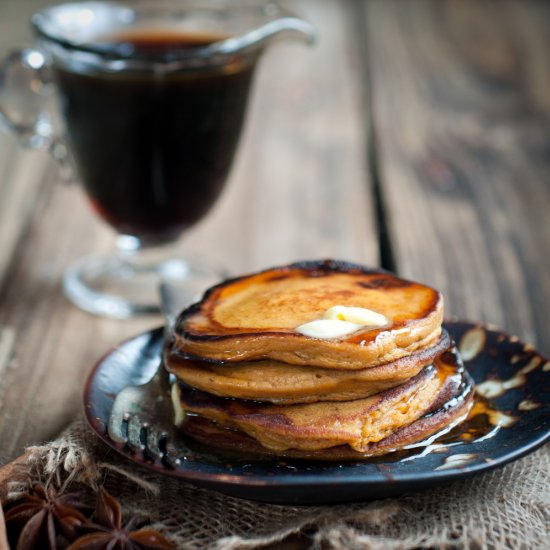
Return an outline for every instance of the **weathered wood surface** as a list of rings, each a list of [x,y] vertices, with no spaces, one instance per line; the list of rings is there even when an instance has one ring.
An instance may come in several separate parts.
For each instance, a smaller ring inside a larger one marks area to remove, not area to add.
[[[257,76],[255,92],[240,154],[224,195],[209,216],[183,240],[182,249],[202,254],[227,266],[234,273],[305,258],[340,257],[372,264],[377,262],[378,252],[365,155],[366,139],[363,129],[363,99],[355,38],[349,31],[353,22],[348,3],[310,1],[300,3],[299,10],[317,26],[323,39],[312,49],[295,44],[278,44],[266,53]],[[113,235],[91,212],[79,188],[60,185],[56,166],[38,153],[18,151],[14,138],[0,137],[0,349],[0,465],[21,453],[26,445],[53,438],[79,411],[84,377],[95,361],[117,341],[160,323],[157,317],[120,322],[93,317],[76,309],[64,299],[59,285],[63,271],[70,261],[92,252],[106,253],[113,247]],[[0,5],[0,45],[21,44],[30,4],[10,0]],[[31,7],[49,3],[35,0]]]
[[[366,30],[364,53],[369,72],[380,181],[396,268],[401,274],[431,283],[444,292],[449,315],[495,324],[550,353],[550,325],[547,312],[550,301],[550,4],[543,2],[411,1],[366,2],[361,19]]]
[[[445,293],[449,314],[498,325],[534,343],[549,355],[550,337],[546,312],[549,303],[550,197],[550,123],[549,5],[543,2],[399,1],[395,0],[342,2],[307,0],[294,6],[319,28],[320,40],[313,49],[283,43],[268,51],[262,61],[241,150],[226,191],[210,215],[184,239],[181,248],[219,261],[235,273],[299,259],[332,256],[376,265],[379,256],[372,189],[368,169],[369,150],[384,208],[390,247],[398,273],[436,285]],[[51,438],[79,411],[83,381],[93,361],[119,340],[160,322],[156,317],[123,322],[95,318],[77,310],[64,299],[60,289],[60,276],[70,260],[91,252],[111,250],[114,235],[93,216],[79,188],[61,186],[55,165],[40,153],[20,151],[14,138],[0,134],[0,464],[19,454],[26,445]],[[7,0],[0,5],[0,49],[27,42],[26,19],[34,9],[49,2]],[[375,140],[369,149],[367,126],[369,104]]]

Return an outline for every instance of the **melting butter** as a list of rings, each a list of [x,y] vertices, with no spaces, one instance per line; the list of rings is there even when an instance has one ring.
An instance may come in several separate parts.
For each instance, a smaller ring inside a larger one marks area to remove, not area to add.
[[[324,319],[335,319],[349,322],[357,324],[361,326],[383,326],[388,323],[387,318],[381,314],[366,308],[358,307],[334,306],[325,311]]]
[[[325,312],[322,319],[318,319],[301,325],[294,330],[306,336],[323,339],[335,338],[351,334],[365,327],[380,327],[388,324],[388,319],[383,315],[366,308],[341,306],[333,306]]]
[[[340,337],[357,331],[362,326],[355,323],[341,320],[337,320],[319,319],[302,325],[296,328],[296,331],[306,336],[323,339]]]

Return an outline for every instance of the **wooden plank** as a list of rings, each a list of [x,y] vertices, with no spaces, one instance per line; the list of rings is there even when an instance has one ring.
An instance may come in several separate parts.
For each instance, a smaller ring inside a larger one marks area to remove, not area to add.
[[[367,33],[366,54],[369,58],[373,116],[375,120],[382,190],[399,273],[433,284],[445,293],[448,314],[498,325],[549,352],[550,336],[546,306],[550,301],[548,208],[550,204],[550,71],[548,66],[550,5],[542,2],[402,1],[392,0],[385,2],[367,1],[364,20]]]
[[[19,148],[6,147],[6,150],[11,150],[11,155],[6,157],[4,165],[4,173],[0,175],[0,289],[9,273],[11,263],[18,252],[19,245],[33,218],[44,203],[44,200],[50,189],[50,185],[44,185],[43,173],[52,168],[49,158],[43,153],[35,151],[26,151]]]
[[[236,272],[269,266],[307,258],[334,257],[376,264],[378,260],[378,249],[365,155],[366,148],[364,123],[362,82],[357,67],[357,37],[348,31],[353,25],[352,2],[320,2],[300,0],[292,8],[316,26],[320,38],[313,48],[291,43],[278,43],[269,48],[260,62],[248,123],[236,165],[224,195],[212,214],[184,239],[184,246],[198,253],[206,241],[210,252],[220,251],[219,257]]]
[[[3,397],[9,390],[10,382],[11,378],[10,375],[15,363],[14,359],[16,334],[11,327],[0,327],[0,411],[5,410],[3,406]]]
[[[0,4],[0,55],[3,57],[8,50],[23,47],[29,44],[32,38],[30,28],[28,21],[31,15],[36,11],[52,3],[47,0],[26,0],[23,3],[18,0],[3,0]]]
[[[92,365],[106,350],[123,338],[161,323],[159,318],[145,318],[124,323],[90,316],[76,309],[63,296],[60,283],[63,270],[71,260],[91,251],[107,251],[112,245],[112,235],[92,217],[78,187],[70,188],[54,185],[44,209],[36,215],[10,271],[10,277],[0,297],[0,324],[16,335],[11,356],[0,392],[0,463],[21,453],[25,445],[31,442],[40,442],[55,436],[74,416],[79,409],[84,378]]]
[[[55,180],[51,177],[44,180],[43,173],[53,169],[53,163],[46,153],[22,149],[16,137],[8,133],[6,129],[0,125],[0,288],[8,275],[13,258],[18,252],[20,242],[28,228],[32,218],[44,202],[44,198],[49,192],[49,188],[44,183],[51,184]],[[10,51],[28,46],[33,42],[28,19],[33,12],[51,3],[46,0],[30,0],[23,2],[12,0],[4,0],[0,7],[0,60]]]
[[[311,0],[295,6],[318,26],[321,39],[312,49],[296,44],[278,44],[266,53],[259,70],[248,125],[238,160],[224,195],[210,216],[184,238],[181,249],[210,257],[238,272],[299,259],[333,256],[375,264],[377,248],[366,181],[361,84],[355,68],[353,37],[349,35],[350,17],[347,3],[320,4]],[[94,362],[108,349],[122,339],[160,323],[159,317],[120,322],[92,317],[74,308],[64,297],[60,289],[61,274],[70,261],[91,252],[105,253],[113,247],[113,234],[93,216],[79,188],[54,185],[55,171],[38,178],[48,191],[40,208],[35,210],[30,225],[5,271],[10,273],[0,297],[0,323],[15,335],[6,384],[0,388],[0,464],[21,453],[26,445],[54,437],[79,411],[84,378]]]

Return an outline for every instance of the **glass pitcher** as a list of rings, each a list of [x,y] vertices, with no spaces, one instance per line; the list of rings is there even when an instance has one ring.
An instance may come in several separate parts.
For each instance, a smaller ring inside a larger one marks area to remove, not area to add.
[[[38,41],[37,47],[11,53],[0,68],[0,120],[29,147],[47,150],[61,163],[65,175],[74,175],[82,184],[95,212],[117,232],[117,254],[110,257],[93,256],[80,260],[66,270],[63,284],[66,295],[81,308],[93,313],[122,318],[138,313],[158,312],[157,286],[163,278],[187,287],[191,296],[220,278],[220,272],[208,265],[180,257],[172,246],[185,230],[204,217],[220,194],[225,183],[238,145],[256,63],[267,45],[278,39],[296,39],[311,44],[315,32],[310,24],[272,2],[154,0],[133,2],[84,2],[60,4],[34,14],[30,21]]]

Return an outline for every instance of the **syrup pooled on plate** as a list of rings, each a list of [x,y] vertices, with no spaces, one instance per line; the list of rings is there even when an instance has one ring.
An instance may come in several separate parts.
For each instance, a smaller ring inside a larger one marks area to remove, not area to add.
[[[445,466],[437,469],[444,469],[464,464],[476,458],[476,454],[466,453],[468,457],[459,453],[459,446],[463,444],[480,442],[495,436],[501,428],[511,427],[515,422],[516,418],[499,410],[488,400],[476,394],[473,405],[465,419],[457,425],[448,430],[443,430],[437,434],[433,435],[426,441],[412,448],[396,451],[390,454],[369,460],[373,462],[403,462],[426,456],[432,453],[446,453],[452,446],[456,451],[445,461]],[[453,460],[453,456],[459,456],[460,460]]]

